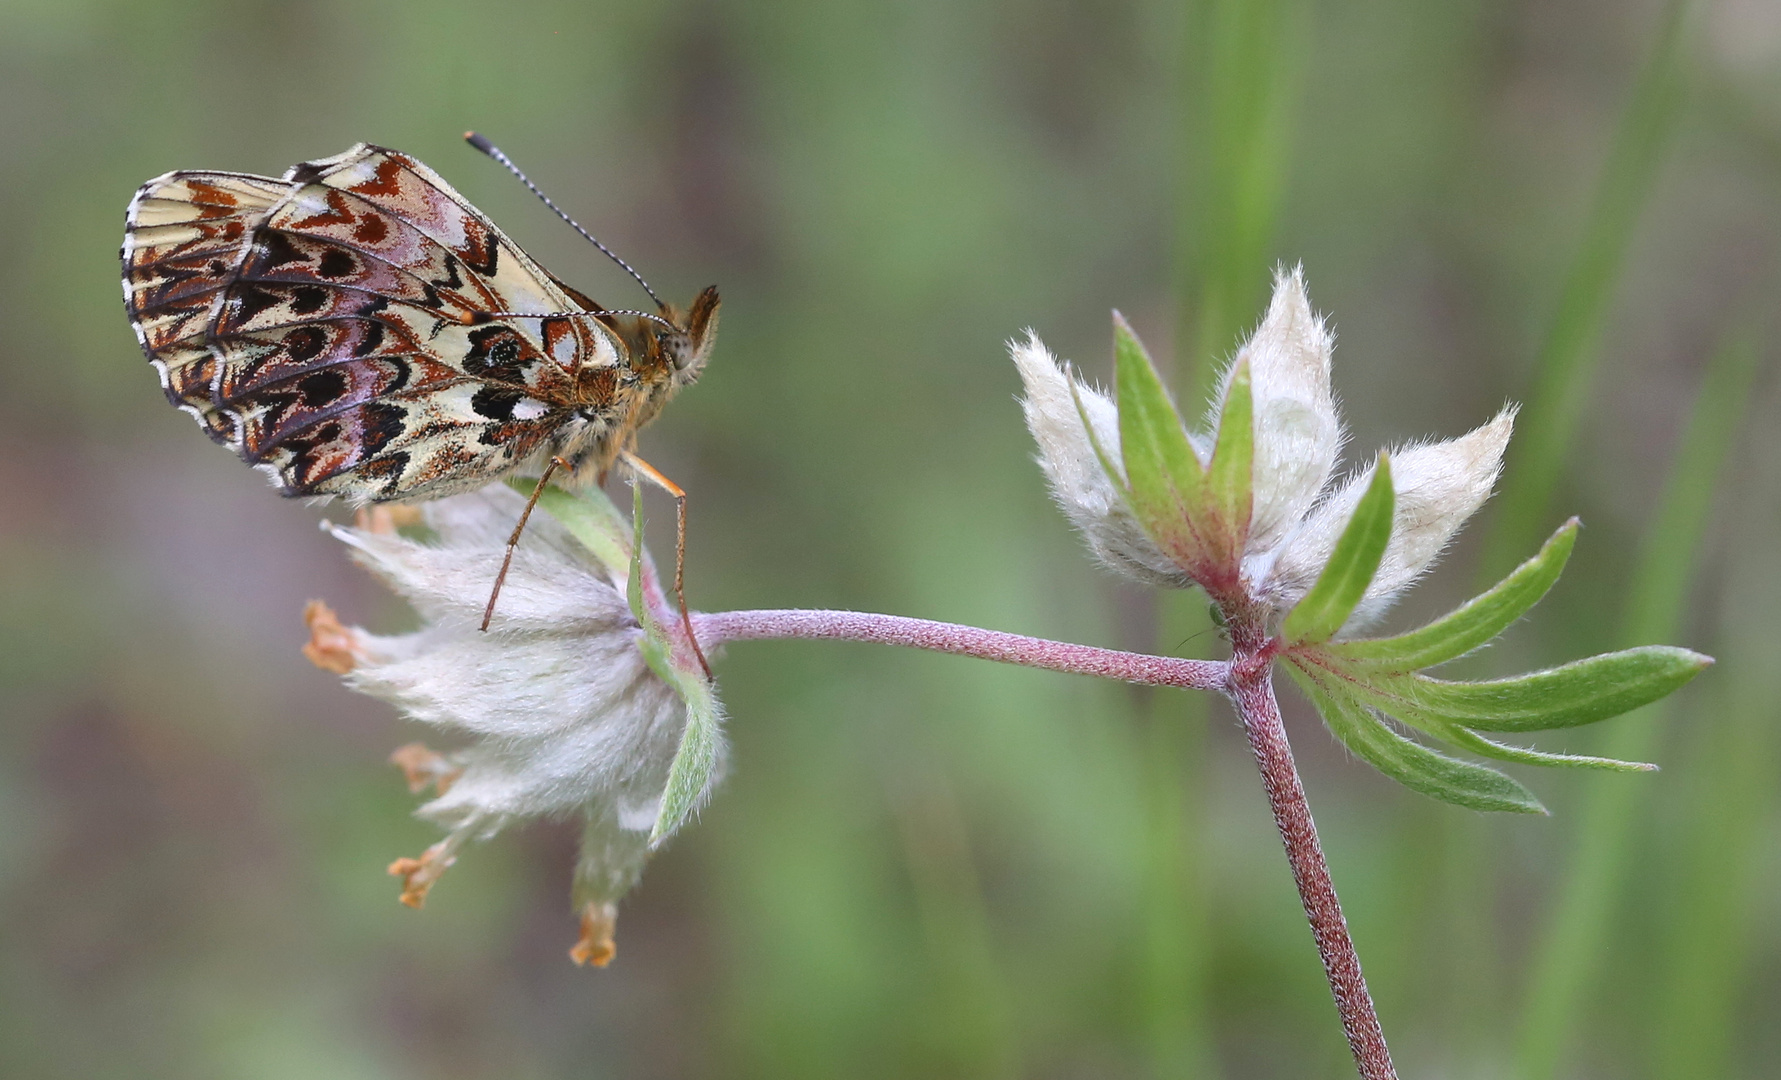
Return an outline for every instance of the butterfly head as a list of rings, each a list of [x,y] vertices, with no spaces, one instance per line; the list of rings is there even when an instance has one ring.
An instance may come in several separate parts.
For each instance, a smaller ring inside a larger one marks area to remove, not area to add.
[[[647,324],[660,353],[672,367],[674,383],[679,386],[688,385],[697,380],[707,362],[715,340],[720,302],[716,287],[712,286],[705,289],[693,300],[684,313],[672,305],[662,304],[661,317],[669,325],[653,322]]]

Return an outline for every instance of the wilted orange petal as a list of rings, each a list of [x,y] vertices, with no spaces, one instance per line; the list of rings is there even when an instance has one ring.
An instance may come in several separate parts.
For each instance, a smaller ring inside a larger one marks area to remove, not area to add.
[[[589,901],[583,908],[580,919],[580,938],[569,951],[570,959],[579,966],[591,964],[597,967],[605,967],[615,955],[614,935],[616,920],[616,907],[613,903]]]
[[[362,655],[353,630],[342,625],[330,607],[320,600],[311,600],[304,607],[303,618],[310,632],[310,640],[302,646],[303,655],[319,668],[341,675],[351,673]]]
[[[443,872],[455,863],[455,856],[448,853],[446,840],[430,847],[418,858],[405,857],[394,860],[387,869],[389,875],[403,877],[403,887],[399,898],[401,903],[418,910],[423,906],[427,893]]]
[[[389,761],[402,769],[410,792],[417,795],[430,784],[436,785],[439,794],[444,795],[463,772],[463,767],[452,765],[448,759],[421,743],[417,742],[404,745],[391,754]]]

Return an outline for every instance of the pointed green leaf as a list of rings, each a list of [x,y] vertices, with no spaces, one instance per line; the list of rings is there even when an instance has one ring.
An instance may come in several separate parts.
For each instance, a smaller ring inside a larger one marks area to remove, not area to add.
[[[1405,710],[1416,710],[1481,731],[1528,731],[1584,725],[1624,713],[1675,691],[1712,663],[1712,659],[1685,649],[1663,646],[1647,646],[1603,655],[1512,678],[1480,682],[1449,682],[1416,675],[1367,680],[1362,672],[1354,690],[1385,711],[1414,722]]]
[[[1394,498],[1388,458],[1380,453],[1371,484],[1360,499],[1333,552],[1332,557],[1307,595],[1288,614],[1282,626],[1282,636],[1289,647],[1321,643],[1332,637],[1350,617],[1373,579],[1390,539],[1394,514]]]
[[[1432,733],[1454,745],[1486,757],[1513,762],[1548,767],[1586,768],[1624,772],[1656,772],[1657,766],[1648,763],[1632,762],[1609,758],[1537,751],[1529,748],[1495,742],[1456,724],[1446,724],[1440,731]]]
[[[1246,543],[1253,505],[1253,476],[1254,432],[1250,364],[1244,359],[1232,370],[1222,405],[1214,452],[1208,471],[1208,503],[1218,520],[1215,532],[1233,542],[1229,557],[1237,557]]]
[[[721,709],[709,681],[698,667],[679,664],[669,636],[645,602],[642,589],[643,519],[641,486],[633,481],[633,531],[627,600],[644,631],[639,646],[649,668],[678,694],[686,707],[686,720],[679,746],[672,761],[657,816],[649,839],[653,848],[667,839],[705,802],[713,785],[721,755]]]
[[[1491,768],[1450,758],[1396,733],[1361,703],[1340,690],[1325,686],[1293,662],[1284,666],[1311,698],[1331,731],[1348,749],[1405,786],[1432,797],[1470,809],[1541,814],[1546,812],[1536,797],[1518,782]]]
[[[1382,639],[1364,639],[1332,643],[1327,650],[1338,656],[1401,671],[1412,671],[1444,663],[1488,643],[1542,598],[1560,576],[1574,544],[1579,524],[1574,517],[1552,535],[1538,553],[1491,589],[1447,615],[1409,633]]]
[[[1429,710],[1415,699],[1426,680],[1416,683],[1401,674],[1383,677],[1366,666],[1333,658],[1333,648],[1303,651],[1292,658],[1323,683],[1352,696],[1414,728],[1450,744],[1487,757],[1533,765],[1594,768],[1621,771],[1654,771],[1657,766],[1609,758],[1547,753],[1487,740],[1460,722]]]
[[[721,756],[721,734],[722,712],[708,681],[695,676],[676,681],[686,706],[686,725],[670,769],[657,818],[650,837],[651,846],[658,846],[681,827],[707,800],[716,777]]]
[[[1182,421],[1146,351],[1122,316],[1114,312],[1117,401],[1124,470],[1133,510],[1148,530],[1166,529],[1187,530],[1189,519],[1199,515],[1205,499],[1206,474],[1187,437]]]

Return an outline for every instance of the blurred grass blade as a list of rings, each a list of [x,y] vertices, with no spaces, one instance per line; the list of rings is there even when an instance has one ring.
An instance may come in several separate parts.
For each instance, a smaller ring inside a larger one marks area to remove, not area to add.
[[[1598,349],[1625,258],[1658,170],[1673,139],[1684,91],[1682,74],[1687,54],[1684,28],[1690,0],[1670,0],[1653,24],[1652,47],[1634,84],[1594,190],[1585,223],[1563,280],[1543,342],[1530,372],[1517,431],[1477,563],[1477,584],[1481,589],[1513,567],[1549,528],[1551,496],[1570,459],[1580,416],[1599,360]],[[1454,965],[1473,985],[1469,996],[1493,995],[1501,961],[1489,944],[1495,855],[1492,842],[1462,819],[1452,819],[1444,842],[1454,850],[1473,848],[1476,854],[1449,862],[1448,880],[1440,887],[1455,907],[1449,932],[1464,948]],[[1463,1019],[1475,1015],[1463,993],[1454,1006]],[[1557,1063],[1550,1061],[1529,1075],[1549,1078]],[[1472,1043],[1485,1038],[1488,1021],[1478,1020]],[[1595,783],[1624,782],[1602,776]]]
[[[1764,901],[1773,892],[1764,879],[1773,848],[1778,763],[1773,703],[1781,696],[1781,676],[1771,658],[1781,602],[1772,583],[1781,578],[1773,555],[1741,560],[1728,577],[1765,583],[1731,603],[1723,639],[1743,644],[1741,653],[1728,658],[1726,673],[1737,681],[1717,694],[1708,709],[1717,720],[1687,766],[1694,788],[1676,847],[1681,854],[1674,900],[1661,925],[1665,934],[1658,948],[1656,1018],[1648,1060],[1651,1080],[1676,1080],[1737,1075],[1735,1037],[1750,1012],[1752,967],[1763,954],[1750,946],[1767,920]]]
[[[1351,616],[1373,579],[1390,540],[1394,518],[1394,496],[1388,457],[1383,452],[1379,453],[1372,481],[1356,506],[1330,558],[1313,587],[1287,615],[1280,632],[1289,647],[1322,643],[1332,637]]]
[[[1183,344],[1178,383],[1184,387],[1204,385],[1212,360],[1230,353],[1265,297],[1279,204],[1284,190],[1300,79],[1309,42],[1310,5],[1300,0],[1202,0],[1190,7],[1185,118],[1182,211],[1177,224],[1179,266],[1198,286],[1185,309],[1192,319],[1178,338]]]
[[[1563,472],[1596,367],[1599,346],[1626,253],[1656,175],[1668,149],[1683,98],[1689,0],[1670,0],[1663,14],[1654,47],[1636,85],[1597,186],[1580,244],[1562,289],[1551,327],[1534,367],[1535,383],[1526,400],[1481,568],[1483,574],[1494,576],[1539,536],[1551,496]]]
[[[1587,791],[1578,829],[1578,849],[1539,948],[1523,1008],[1517,1056],[1518,1072],[1526,1080],[1549,1080],[1558,1073],[1562,1056],[1576,1037],[1581,1001],[1599,971],[1615,912],[1612,901],[1622,889],[1641,788],[1599,777]],[[1743,417],[1757,364],[1755,342],[1741,331],[1715,352],[1647,536],[1639,568],[1633,577],[1626,621],[1626,640],[1637,643],[1674,637],[1681,629],[1682,613],[1721,469]],[[1651,756],[1661,709],[1653,708],[1619,722],[1606,733],[1602,752],[1615,758],[1638,759]]]
[[[1332,732],[1351,751],[1406,787],[1437,799],[1475,810],[1545,814],[1545,809],[1531,792],[1508,776],[1487,767],[1447,757],[1396,733],[1362,704],[1342,692],[1324,686],[1293,662],[1284,666],[1305,689]]]
[[[1407,672],[1435,666],[1459,657],[1491,641],[1540,600],[1560,576],[1573,547],[1579,524],[1574,517],[1551,536],[1540,551],[1498,584],[1447,615],[1416,630],[1390,638],[1344,641],[1330,644],[1327,650],[1342,658]]]
[[[1666,646],[1647,646],[1583,659],[1562,666],[1510,678],[1478,682],[1450,682],[1419,676],[1396,677],[1377,684],[1385,695],[1400,697],[1414,707],[1478,730],[1511,732],[1540,730],[1585,725],[1616,716],[1672,693],[1713,663],[1710,658],[1686,649]]]

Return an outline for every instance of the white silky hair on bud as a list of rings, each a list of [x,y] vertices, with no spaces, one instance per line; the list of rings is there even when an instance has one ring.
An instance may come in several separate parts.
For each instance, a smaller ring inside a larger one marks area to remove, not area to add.
[[[414,720],[474,736],[472,744],[452,756],[465,770],[444,794],[422,806],[417,814],[461,836],[487,837],[520,816],[584,814],[601,827],[601,848],[614,864],[588,873],[612,881],[633,880],[648,852],[648,838],[687,717],[681,698],[648,667],[639,646],[641,631],[611,573],[546,513],[533,514],[511,567],[490,632],[478,631],[494,569],[525,500],[501,484],[477,492],[426,504],[426,520],[438,537],[433,543],[336,526],[332,533],[353,547],[355,556],[413,604],[428,624],[415,633],[391,637],[365,635],[365,659],[346,677],[349,686],[392,702]]]
[[[1389,453],[1395,501],[1393,532],[1374,579],[1342,632],[1351,634],[1381,616],[1398,595],[1433,565],[1457,531],[1490,496],[1501,470],[1503,455],[1511,435],[1516,408],[1509,405],[1487,423],[1465,435],[1441,442],[1412,444]],[[1287,609],[1308,591],[1332,555],[1340,535],[1372,479],[1375,465],[1357,472],[1313,510],[1297,531],[1287,538],[1273,563],[1262,590],[1279,610]]]
[[[1309,303],[1302,267],[1277,270],[1271,304],[1257,329],[1223,373],[1207,425],[1215,433],[1231,378],[1241,363],[1249,368],[1254,429],[1251,520],[1242,558],[1242,576],[1251,596],[1281,614],[1307,593],[1332,557],[1336,543],[1373,476],[1370,464],[1332,490],[1328,488],[1346,437],[1330,382],[1334,337]],[[1074,379],[1029,330],[1026,340],[1009,342],[1010,352],[1025,385],[1023,408],[1054,496],[1102,564],[1143,584],[1179,588],[1194,583],[1143,531],[1121,493],[1118,408],[1106,395]],[[1432,566],[1458,529],[1492,493],[1516,414],[1511,406],[1481,428],[1453,440],[1405,445],[1390,455],[1395,493],[1394,529],[1377,574],[1343,631],[1350,633],[1382,615],[1399,593]],[[1202,464],[1208,459],[1212,436],[1188,433]],[[1107,475],[1089,437],[1090,428],[1116,474]]]
[[[1070,375],[1030,330],[1025,340],[1009,341],[1009,352],[1021,376],[1025,392],[1021,402],[1028,427],[1038,447],[1037,459],[1049,482],[1055,500],[1083,536],[1092,553],[1111,570],[1147,585],[1183,588],[1193,583],[1154,543],[1139,524],[1103,466],[1083,422],[1085,415],[1101,448],[1117,470],[1121,458],[1117,408],[1109,397]]]
[[[1230,379],[1239,364],[1248,362],[1254,423],[1253,500],[1247,552],[1260,553],[1273,549],[1313,507],[1335,467],[1345,436],[1331,387],[1332,334],[1310,306],[1301,267],[1277,270],[1270,307],[1259,326],[1221,377],[1207,427],[1216,432]]]

